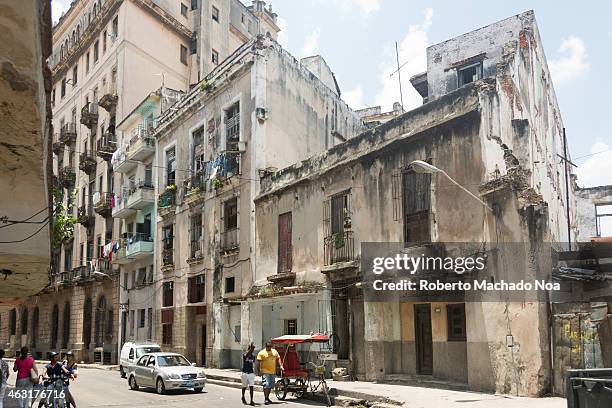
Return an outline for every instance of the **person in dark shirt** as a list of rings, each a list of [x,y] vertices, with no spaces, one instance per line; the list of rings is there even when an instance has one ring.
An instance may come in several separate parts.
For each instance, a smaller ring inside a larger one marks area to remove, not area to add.
[[[44,367],[43,375],[49,378],[58,377],[65,373],[66,371],[62,364],[58,360],[58,353],[54,352],[49,353],[50,362],[46,365]]]
[[[242,356],[242,371],[241,375],[242,385],[242,403],[247,404],[245,397],[245,393],[247,386],[249,387],[250,397],[250,405],[253,406],[255,405],[253,401],[254,387],[255,377],[253,364],[254,366],[255,358],[253,353],[255,349],[254,343],[251,343],[248,348],[246,352]]]

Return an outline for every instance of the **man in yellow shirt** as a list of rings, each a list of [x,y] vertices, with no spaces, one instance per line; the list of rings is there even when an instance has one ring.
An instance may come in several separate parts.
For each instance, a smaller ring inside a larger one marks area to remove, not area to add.
[[[259,352],[256,357],[257,363],[257,374],[262,376],[262,382],[265,399],[265,406],[271,403],[269,397],[271,389],[275,386],[275,381],[276,367],[278,366],[282,372],[283,369],[278,352],[272,348],[272,343],[267,342],[264,349]]]

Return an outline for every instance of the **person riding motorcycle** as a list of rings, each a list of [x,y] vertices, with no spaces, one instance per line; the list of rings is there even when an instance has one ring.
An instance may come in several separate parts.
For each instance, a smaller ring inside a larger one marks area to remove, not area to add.
[[[74,359],[74,353],[70,352],[65,353],[66,359],[63,363],[63,366],[70,379],[76,380],[78,373],[78,367],[76,362]],[[69,403],[71,405],[75,408],[77,407],[76,402],[73,396],[70,391],[69,387],[69,383],[66,383],[66,390]]]
[[[54,352],[50,352],[49,355],[50,362],[43,367],[43,372],[42,376],[44,381],[43,380],[44,389],[51,390],[56,381],[61,380],[63,381],[62,389],[67,395],[67,388],[66,384],[68,376],[68,371],[58,360],[58,353]],[[53,394],[54,395],[49,394],[51,398],[59,398],[62,396]]]

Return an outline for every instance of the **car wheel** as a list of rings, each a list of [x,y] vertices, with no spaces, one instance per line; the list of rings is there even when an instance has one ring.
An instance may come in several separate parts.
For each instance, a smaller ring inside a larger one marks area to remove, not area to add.
[[[194,392],[197,393],[201,393],[203,389],[203,387],[196,387],[195,389],[194,387]]]
[[[119,369],[121,378],[126,378],[126,374],[125,371],[124,371],[122,366],[120,366]]]
[[[156,390],[159,395],[160,393],[160,395],[165,393],[165,386],[163,380],[160,378],[159,377],[156,383]]]
[[[129,385],[131,390],[135,390],[135,391],[139,389],[138,383],[137,385],[134,375],[133,377],[133,374],[129,379]]]

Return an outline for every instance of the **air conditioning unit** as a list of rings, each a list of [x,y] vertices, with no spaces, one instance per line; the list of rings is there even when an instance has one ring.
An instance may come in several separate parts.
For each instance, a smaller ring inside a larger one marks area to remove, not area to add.
[[[260,121],[265,121],[268,117],[266,108],[261,107],[257,107],[259,108],[256,108],[256,118]]]

